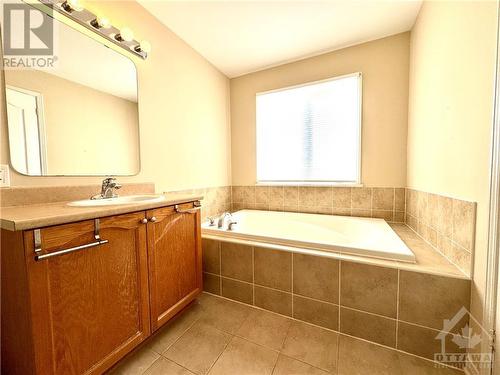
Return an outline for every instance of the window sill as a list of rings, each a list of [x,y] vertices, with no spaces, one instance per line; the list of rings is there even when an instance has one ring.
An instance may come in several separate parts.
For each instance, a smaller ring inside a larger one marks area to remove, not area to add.
[[[278,181],[273,182],[272,180],[268,182],[256,182],[256,186],[297,186],[302,187],[300,186],[309,187],[361,187],[365,186],[361,183],[354,183],[350,182],[346,183],[338,182],[310,182],[298,181],[294,182]]]

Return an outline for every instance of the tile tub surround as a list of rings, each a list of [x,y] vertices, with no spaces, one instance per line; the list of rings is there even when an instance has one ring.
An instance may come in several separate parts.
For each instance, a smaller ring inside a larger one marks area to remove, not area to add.
[[[209,216],[215,216],[227,211],[231,211],[231,186],[221,186],[219,187],[214,187],[190,189],[172,191],[168,191],[168,193],[190,194],[201,195],[204,197],[202,201],[201,217],[203,222]]]
[[[440,351],[440,342],[435,338],[443,328],[443,320],[452,318],[462,307],[469,308],[470,280],[462,276],[455,277],[361,263],[312,255],[281,251],[203,239],[204,271],[204,288],[207,292],[332,330],[432,360],[435,352]],[[453,334],[465,325],[468,315],[460,323],[445,334],[448,352],[462,352],[451,339]]]
[[[160,329],[140,347],[113,368],[109,374],[151,375],[168,374],[190,375],[219,374],[283,375],[296,374],[327,375],[350,375],[359,374],[382,375],[420,374],[433,375],[460,375],[462,371],[448,367],[437,367],[433,362],[330,330],[294,320],[290,318],[222,298],[203,293],[196,301],[165,326]]]
[[[404,222],[405,200],[405,189],[390,187],[386,188],[344,187],[320,187],[298,186],[232,186],[232,210],[250,209],[328,214],[380,218],[390,222]]]
[[[426,241],[461,269],[467,276],[471,274],[474,250],[476,211],[476,203],[411,189],[407,189],[406,198],[406,224],[422,237]]]

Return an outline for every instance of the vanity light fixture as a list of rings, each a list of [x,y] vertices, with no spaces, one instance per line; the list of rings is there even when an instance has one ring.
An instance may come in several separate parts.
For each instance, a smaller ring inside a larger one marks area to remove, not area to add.
[[[95,19],[90,22],[92,26],[98,29],[102,28],[107,29],[111,27],[111,23],[109,19],[105,17],[97,16]]]
[[[80,25],[96,33],[116,45],[144,59],[146,59],[151,49],[150,43],[145,41],[140,42],[134,39],[134,32],[128,27],[123,27],[119,29],[113,26],[108,18],[101,16],[97,16],[93,13],[85,9],[81,4],[80,0],[37,0],[42,4],[78,23]]]
[[[80,12],[81,11],[84,9],[82,5],[80,4],[79,0],[65,0],[61,5],[61,6],[66,12],[70,12],[70,13],[74,11]]]
[[[115,39],[121,42],[124,41],[129,42],[133,40],[134,39],[134,35],[132,30],[131,29],[127,27],[123,27],[118,34],[115,35]]]
[[[148,41],[142,40],[139,45],[134,48],[135,51],[138,52],[146,52],[144,53],[149,54],[151,50],[151,45]]]

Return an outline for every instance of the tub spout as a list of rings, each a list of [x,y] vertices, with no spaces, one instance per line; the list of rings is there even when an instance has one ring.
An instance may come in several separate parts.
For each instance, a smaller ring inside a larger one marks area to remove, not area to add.
[[[225,226],[226,218],[229,218],[230,222],[232,217],[231,213],[227,212],[224,212],[218,219],[218,225],[217,225],[219,229],[224,227]]]

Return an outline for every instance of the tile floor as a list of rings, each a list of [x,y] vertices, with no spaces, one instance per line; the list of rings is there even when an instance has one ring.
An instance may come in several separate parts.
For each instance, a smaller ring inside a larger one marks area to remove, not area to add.
[[[333,374],[340,375],[377,375],[381,374],[396,375],[458,375],[464,372],[447,368],[436,368],[432,362],[391,350],[334,332],[241,304],[203,293],[192,305],[134,352],[112,369],[109,373],[115,375],[184,375],[203,374],[259,375],[264,374],[285,375],[298,374],[325,375]]]

